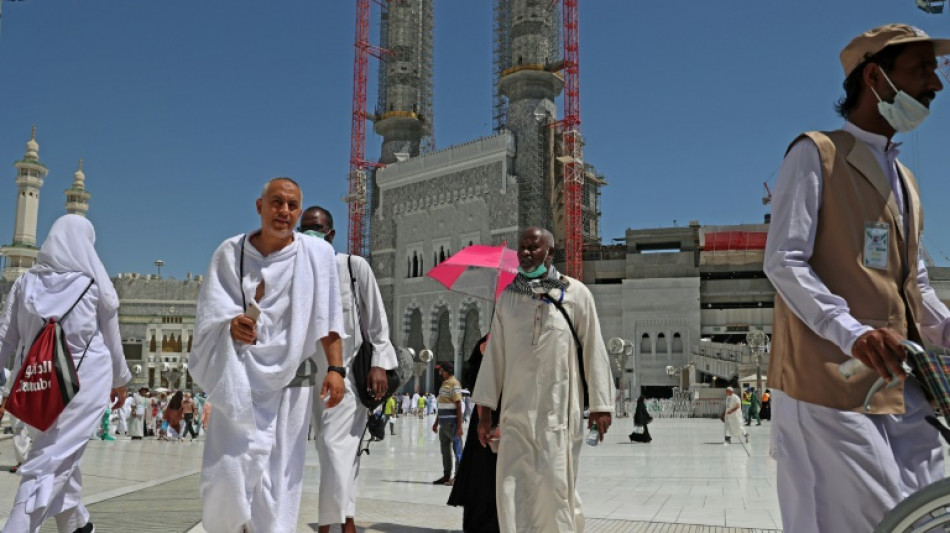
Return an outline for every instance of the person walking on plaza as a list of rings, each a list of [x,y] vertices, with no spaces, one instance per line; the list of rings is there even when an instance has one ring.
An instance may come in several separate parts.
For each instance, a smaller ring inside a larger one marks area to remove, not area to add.
[[[458,380],[454,376],[454,364],[448,360],[438,364],[436,369],[443,381],[439,390],[437,418],[432,427],[432,431],[438,434],[441,448],[443,468],[443,476],[432,483],[450,485],[454,484],[453,469],[458,472],[458,465],[461,458],[461,439],[463,432],[462,422],[463,418],[461,386]]]
[[[746,418],[746,426],[751,425],[752,420],[755,419],[757,427],[761,425],[761,415],[760,417],[761,401],[757,391],[754,387],[750,387],[749,391],[750,393],[750,401],[748,415]]]
[[[353,371],[353,363],[362,343],[373,344],[373,354],[367,385],[374,398],[384,398],[388,385],[386,370],[396,368],[398,364],[395,350],[389,338],[388,320],[381,295],[371,267],[363,257],[346,254],[336,254],[336,260],[346,336],[342,348],[342,366],[346,374],[345,384],[346,390],[342,401],[332,409],[328,409],[324,400],[318,397],[314,398],[315,443],[320,463],[320,478],[318,508],[318,529],[320,533],[329,533],[331,524],[341,524],[343,533],[356,533],[355,521],[360,442],[367,423],[368,410],[360,400]],[[314,206],[305,210],[301,218],[300,231],[332,244],[335,234],[333,217],[325,208]],[[320,361],[320,373],[326,373],[325,363]]]
[[[635,427],[643,427],[643,432],[634,431],[628,436],[631,442],[641,442],[648,443],[653,440],[649,432],[648,425],[652,422],[653,418],[649,413],[646,407],[645,398],[642,394],[637,400],[633,421]]]
[[[478,414],[477,409],[472,415],[461,459],[447,505],[463,507],[463,532],[468,533],[499,533],[495,488],[496,480],[497,455],[490,449],[480,445],[478,437]],[[469,357],[470,366],[465,385],[470,390],[475,390],[477,383],[472,377],[477,377],[488,339],[487,335],[478,340]],[[491,411],[492,427],[498,426],[498,411]]]
[[[167,436],[170,441],[182,442],[184,430],[183,431],[184,419],[183,412],[184,396],[182,391],[176,391],[172,397],[163,413],[163,420],[167,427]]]
[[[81,387],[46,431],[32,430],[32,448],[18,471],[20,483],[13,500],[13,507],[2,533],[35,533],[47,518],[55,517],[59,532],[89,533],[95,530],[88,511],[82,503],[82,479],[80,463],[90,436],[110,398],[110,391],[121,397],[125,394],[124,386],[132,377],[124,356],[118,322],[119,300],[111,281],[94,248],[95,232],[92,223],[83,216],[68,214],[56,220],[38,253],[35,265],[15,282],[7,299],[7,307],[0,319],[0,368],[6,367],[13,357],[14,376],[18,374],[22,358],[15,356],[18,346],[28,346],[49,318],[58,319],[74,362],[78,364],[77,373]]]
[[[324,377],[320,397],[326,397],[328,409],[341,402],[345,390],[340,340],[344,332],[337,269],[332,246],[325,241],[294,233],[301,210],[302,191],[292,179],[282,177],[268,181],[256,202],[261,228],[226,240],[216,249],[199,295],[189,371],[215,407],[205,438],[200,490],[203,506],[203,528],[210,533],[261,532],[282,533],[295,531],[302,492],[308,428],[311,420],[313,386],[316,381],[314,358],[324,357],[330,370]]]
[[[742,388],[742,392],[740,397],[741,403],[741,407],[742,417],[745,422],[749,422],[749,412],[751,404],[751,393],[747,384]]]
[[[212,411],[212,405],[210,401],[205,400],[205,401],[202,407],[201,418],[201,426],[203,431],[207,431]]]
[[[397,405],[397,401],[394,394],[388,398],[384,405],[384,415],[387,419],[390,430],[390,435],[395,435],[394,426],[394,418],[396,418]]]
[[[554,240],[550,231],[531,226],[521,234],[518,250],[519,264],[517,276],[500,295],[496,303],[487,347],[477,379],[474,401],[479,407],[478,436],[483,446],[487,446],[492,432],[490,411],[497,408],[501,412],[496,489],[500,529],[505,532],[538,531],[579,532],[584,530],[584,517],[576,483],[581,449],[587,428],[596,428],[598,439],[602,440],[611,423],[615,394],[610,360],[605,349],[593,297],[585,285],[576,279],[561,275],[553,268]],[[589,396],[589,422],[584,424],[585,383]]]
[[[144,420],[147,403],[145,395],[147,391],[147,387],[141,387],[139,391],[129,400],[130,408],[129,428],[128,433],[132,440],[141,440],[145,434],[145,427]]]
[[[761,398],[762,407],[761,408],[761,418],[765,420],[771,420],[771,391],[767,388]]]
[[[931,288],[921,246],[923,219],[920,190],[911,171],[897,160],[899,146],[894,135],[911,131],[927,117],[931,103],[943,87],[937,75],[937,56],[950,53],[950,39],[932,39],[918,28],[900,23],[873,28],[851,40],[840,54],[845,94],[835,107],[845,122],[840,130],[802,133],[789,146],[776,183],[763,269],[776,290],[771,357],[768,374],[772,395],[772,453],[777,461],[777,486],[785,532],[872,531],[889,509],[914,492],[944,477],[944,457],[937,430],[924,419],[934,413],[918,381],[906,378],[900,364],[907,356],[902,339],[950,347],[950,312]],[[870,369],[847,380],[838,372],[838,365],[855,357]],[[882,388],[872,397],[869,411],[864,409],[866,393],[879,377],[898,382],[893,388]]]
[[[744,422],[741,411],[741,403],[740,399],[734,392],[733,387],[726,387],[725,408],[723,421],[724,423],[724,440],[726,445],[732,442],[732,437],[739,437],[748,443],[749,437],[743,426]]]
[[[196,416],[198,412],[197,406],[190,392],[185,392],[182,402],[183,425],[184,429],[181,433],[181,437],[183,438],[186,431],[190,436],[192,441],[198,436],[193,425],[196,421]]]

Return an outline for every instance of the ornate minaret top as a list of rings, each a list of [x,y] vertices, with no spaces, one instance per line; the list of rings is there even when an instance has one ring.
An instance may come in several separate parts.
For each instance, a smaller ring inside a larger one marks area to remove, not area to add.
[[[37,222],[40,190],[48,173],[48,169],[40,162],[38,154],[39,146],[36,140],[36,127],[33,125],[31,138],[26,144],[26,151],[23,159],[14,163],[17,170],[16,182],[17,186],[15,225],[12,245],[2,249],[5,260],[3,275],[5,279],[12,280],[28,270],[34,263],[38,252],[37,243]]]
[[[85,189],[85,175],[83,171],[83,163],[81,158],[78,165],[78,169],[74,174],[74,180],[71,188],[65,190],[66,200],[66,210],[68,214],[75,214],[85,216],[89,208],[89,199],[91,195]]]

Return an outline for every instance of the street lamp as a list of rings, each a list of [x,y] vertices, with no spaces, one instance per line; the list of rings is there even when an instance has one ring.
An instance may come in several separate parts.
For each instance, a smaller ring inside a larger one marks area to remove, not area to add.
[[[161,278],[161,271],[162,265],[163,267],[165,263],[162,259],[158,259],[154,261],[154,265],[157,267],[158,271],[158,277]]]
[[[613,337],[608,342],[608,350],[613,356],[619,370],[620,390],[620,398],[617,417],[626,417],[626,403],[625,388],[627,361],[627,357],[632,355],[634,346],[630,341],[617,337]]]
[[[764,331],[751,327],[746,336],[746,341],[752,350],[756,358],[756,393],[761,395],[762,387],[762,380],[761,363],[762,355],[768,342],[768,338]]]

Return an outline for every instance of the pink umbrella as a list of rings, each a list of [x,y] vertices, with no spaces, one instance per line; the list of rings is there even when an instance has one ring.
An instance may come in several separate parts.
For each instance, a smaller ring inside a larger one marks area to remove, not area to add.
[[[503,246],[472,245],[461,250],[430,270],[427,275],[441,283],[450,290],[472,295],[487,300],[495,300],[516,275],[519,262],[515,251]]]

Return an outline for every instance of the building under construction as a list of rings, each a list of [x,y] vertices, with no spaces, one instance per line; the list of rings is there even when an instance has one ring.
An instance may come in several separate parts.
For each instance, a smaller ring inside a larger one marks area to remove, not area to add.
[[[369,255],[388,309],[394,343],[401,346],[432,349],[438,360],[463,361],[489,325],[490,303],[447,291],[423,274],[453,253],[470,244],[508,244],[514,248],[522,229],[531,226],[550,228],[555,234],[559,252],[566,249],[567,199],[565,172],[578,168],[584,180],[578,183],[581,198],[573,200],[581,214],[579,241],[599,246],[600,187],[607,182],[579,157],[568,157],[564,132],[570,128],[577,134],[567,142],[582,146],[576,123],[568,123],[554,101],[565,91],[568,63],[564,58],[564,2],[548,0],[494,0],[494,49],[494,68],[492,113],[495,135],[435,151],[432,104],[434,0],[388,0],[379,9],[380,41],[377,48],[365,42],[366,28],[357,26],[357,71],[361,52],[379,58],[379,92],[375,112],[362,111],[360,102],[354,101],[354,122],[363,114],[374,121],[374,130],[383,138],[379,162],[364,162],[361,153],[352,156],[357,172],[365,173],[365,196],[351,204],[351,221],[362,216],[363,232],[368,226],[368,250],[358,248],[359,237],[351,234],[350,251]],[[365,96],[365,79],[356,78],[354,98]],[[360,190],[361,176],[351,190]]]

